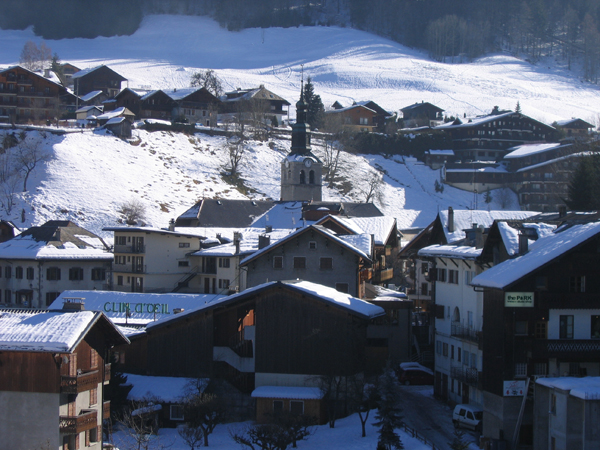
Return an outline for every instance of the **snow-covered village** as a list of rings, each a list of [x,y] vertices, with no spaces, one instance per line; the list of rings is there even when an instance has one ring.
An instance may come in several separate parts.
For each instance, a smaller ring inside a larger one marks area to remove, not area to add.
[[[575,36],[556,10],[556,39],[526,46],[504,38],[475,55],[471,46],[459,51],[406,44],[393,33],[355,22],[357,0],[287,2],[313,21],[291,26],[233,25],[199,0],[131,2],[140,22],[126,32],[52,35],[37,22],[14,24],[0,17],[0,416],[0,450],[97,450],[274,449],[555,450],[600,448],[600,304],[596,304],[600,286],[600,136],[600,62],[585,50],[590,41],[600,47],[600,32],[590,15]],[[18,0],[8,0],[11,19],[25,17]]]

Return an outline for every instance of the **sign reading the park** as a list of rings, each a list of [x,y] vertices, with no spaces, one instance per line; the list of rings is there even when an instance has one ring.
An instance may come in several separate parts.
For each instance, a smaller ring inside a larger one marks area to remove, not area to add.
[[[534,292],[505,292],[505,307],[534,307]]]

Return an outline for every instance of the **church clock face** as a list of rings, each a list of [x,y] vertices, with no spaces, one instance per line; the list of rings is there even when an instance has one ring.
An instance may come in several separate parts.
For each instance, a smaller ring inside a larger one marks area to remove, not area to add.
[[[310,158],[306,158],[304,161],[304,165],[308,168],[310,168],[312,165],[312,160]]]

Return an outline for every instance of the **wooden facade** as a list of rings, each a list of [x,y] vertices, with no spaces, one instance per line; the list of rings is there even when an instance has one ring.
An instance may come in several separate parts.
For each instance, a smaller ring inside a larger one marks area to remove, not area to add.
[[[72,75],[75,95],[82,96],[93,91],[101,90],[110,98],[114,98],[121,90],[121,83],[128,80],[107,66],[102,65],[91,69],[82,70]]]
[[[0,72],[0,122],[11,123],[23,123],[42,124],[59,119],[64,113],[75,110],[75,97],[62,86],[36,73],[19,66],[14,66]]]
[[[343,128],[351,131],[360,132],[373,132],[377,126],[376,118],[377,114],[375,111],[365,106],[359,105],[358,104],[341,109],[326,111],[326,114],[340,117],[340,123]]]

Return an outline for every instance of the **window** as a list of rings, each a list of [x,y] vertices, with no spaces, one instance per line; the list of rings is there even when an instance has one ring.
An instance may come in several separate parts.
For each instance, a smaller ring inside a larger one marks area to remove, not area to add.
[[[91,272],[91,279],[94,281],[104,281],[106,278],[106,270],[103,268],[93,268]]]
[[[115,236],[115,245],[127,245],[126,238],[126,236]]]
[[[559,335],[560,339],[573,339],[574,321],[574,315],[560,315],[559,322]]]
[[[50,306],[54,301],[60,294],[60,292],[47,292],[46,295],[46,306]]]
[[[436,340],[436,353],[440,355],[442,354],[442,342],[438,340],[437,342]]]
[[[170,405],[170,420],[184,421],[184,409],[182,405]]]
[[[219,258],[219,267],[225,268],[229,268],[230,266],[230,258]]]
[[[230,281],[227,279],[219,279],[218,284],[219,289],[228,289],[230,285]]]
[[[97,388],[94,388],[90,390],[90,401],[89,406],[96,405],[98,400],[97,399]]]
[[[290,412],[295,415],[302,415],[304,412],[304,402],[302,401],[296,401],[292,400],[291,402],[290,400]]]
[[[54,281],[60,280],[61,278],[61,272],[60,268],[56,267],[50,267],[47,269],[46,276],[47,280]]]
[[[453,345],[451,345],[450,354],[450,359],[454,360],[455,346]]]
[[[457,362],[461,362],[462,350],[459,346],[457,349]]]
[[[330,257],[321,257],[320,260],[320,269],[323,270],[329,270],[333,269],[333,265],[332,258]]]
[[[126,257],[123,255],[116,255],[115,258],[115,265],[125,265],[126,263]]]
[[[98,367],[99,355],[97,351],[95,349],[91,348],[90,349],[90,368],[96,368]]]
[[[283,257],[281,256],[274,256],[273,259],[273,268],[276,269],[283,269]]]
[[[515,371],[514,376],[517,377],[526,377],[527,375],[527,363],[516,363],[515,366]]]
[[[74,267],[69,269],[69,280],[74,281],[79,281],[83,280],[83,272],[84,274],[83,268],[78,267]]]
[[[477,368],[477,354],[474,352],[471,353],[470,364],[471,368]]]
[[[539,321],[541,322],[536,322],[535,327],[535,338],[538,339],[547,339],[547,322],[543,321]]]
[[[443,343],[443,356],[446,357],[448,356],[448,343]]]
[[[591,318],[591,338],[597,339],[600,338],[600,315],[592,315]]]
[[[26,270],[26,278],[29,280],[33,280],[34,278],[34,268],[32,267],[28,267]]]
[[[6,266],[5,269],[5,276],[7,279],[11,278],[12,274],[12,267],[10,266]]]
[[[315,184],[315,174],[314,170],[311,170],[309,173],[309,184]]]
[[[366,117],[360,117],[359,120],[359,124],[362,125],[368,125],[368,118]]]
[[[335,289],[340,292],[345,293],[349,293],[349,287],[348,283],[336,283],[335,285]]]
[[[123,284],[123,276],[117,276],[117,285],[122,286]]]
[[[283,410],[283,401],[281,400],[274,400],[273,403],[273,412],[275,413],[282,412]]]
[[[181,267],[189,267],[189,261],[185,260],[187,261],[178,261],[178,266]]]
[[[448,283],[454,284],[458,284],[459,282],[458,278],[459,274],[458,270],[454,270],[450,269],[448,272]]]
[[[301,170],[300,173],[300,184],[306,184],[306,176],[304,170]]]
[[[306,258],[304,257],[294,257],[293,261],[294,269],[305,269],[306,267]]]
[[[463,351],[463,365],[469,366],[468,365],[470,361],[470,354],[468,351],[464,350]]]
[[[188,248],[190,247],[190,243],[188,242],[180,242],[179,244],[179,248]]]
[[[310,241],[308,245],[310,250],[316,250],[317,248],[317,242],[315,241]]]
[[[15,278],[18,279],[23,279],[23,269],[21,266],[17,266],[15,269]]]
[[[570,292],[578,293],[582,293],[585,292],[585,276],[573,276],[575,277],[570,277]]]
[[[437,281],[444,282],[446,282],[447,278],[447,273],[446,269],[442,269],[438,268],[437,271]]]
[[[5,303],[10,304],[12,300],[12,292],[9,290],[5,290]]]

